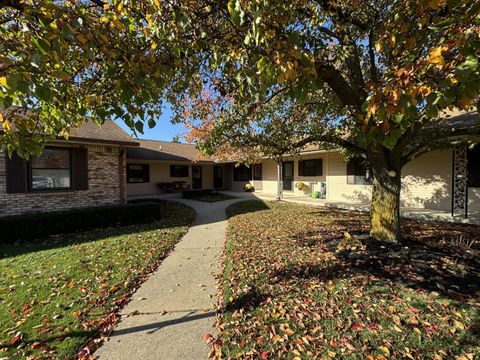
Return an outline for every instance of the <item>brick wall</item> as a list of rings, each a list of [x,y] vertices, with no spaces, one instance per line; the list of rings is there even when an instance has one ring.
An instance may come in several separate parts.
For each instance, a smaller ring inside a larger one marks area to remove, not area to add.
[[[121,203],[125,196],[120,180],[125,172],[125,161],[119,157],[122,150],[116,146],[88,145],[88,167],[89,189],[81,191],[56,191],[44,192],[6,193],[6,181],[5,154],[0,147],[0,216],[4,216],[31,212],[54,211],[93,206],[115,204]]]

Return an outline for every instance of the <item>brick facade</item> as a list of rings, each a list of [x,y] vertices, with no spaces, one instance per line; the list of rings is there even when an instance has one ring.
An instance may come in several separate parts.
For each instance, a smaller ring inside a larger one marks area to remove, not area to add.
[[[4,152],[0,148],[0,216],[5,216],[33,212],[55,211],[86,207],[124,203],[126,196],[125,162],[124,158],[125,150],[117,146],[99,145],[85,145],[88,150],[88,180],[89,190],[79,190],[38,192],[12,193],[6,193],[6,161]],[[80,145],[69,145],[72,147]]]

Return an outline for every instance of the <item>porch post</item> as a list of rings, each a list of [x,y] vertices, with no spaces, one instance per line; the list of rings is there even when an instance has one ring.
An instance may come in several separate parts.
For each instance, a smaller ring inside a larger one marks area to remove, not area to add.
[[[281,200],[283,199],[283,164],[282,160],[278,160],[280,161],[277,161],[277,195],[276,200],[280,201]]]

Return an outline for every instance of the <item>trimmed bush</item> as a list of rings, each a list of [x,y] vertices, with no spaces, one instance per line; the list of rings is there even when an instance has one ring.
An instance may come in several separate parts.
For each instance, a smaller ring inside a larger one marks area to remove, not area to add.
[[[148,202],[131,203],[124,205],[117,205],[96,207],[55,212],[33,213],[0,218],[0,243],[11,243],[20,240],[32,240],[46,237],[52,235],[63,234],[112,226],[120,226],[141,223],[145,223],[160,219],[161,210],[164,205],[163,202],[158,202],[146,201]]]
[[[182,196],[185,198],[189,199],[193,199],[204,196],[213,194],[213,190],[211,189],[197,189],[195,190],[188,190],[182,191]]]

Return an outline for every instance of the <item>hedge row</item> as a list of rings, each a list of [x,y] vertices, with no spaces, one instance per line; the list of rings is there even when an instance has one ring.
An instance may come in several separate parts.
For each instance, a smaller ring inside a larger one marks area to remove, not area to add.
[[[0,243],[11,243],[20,240],[30,240],[44,238],[51,235],[59,234],[63,234],[111,226],[120,226],[159,220],[161,215],[161,210],[164,205],[162,202],[150,202],[131,203],[124,205],[114,205],[54,212],[36,213],[12,216],[0,218]]]

